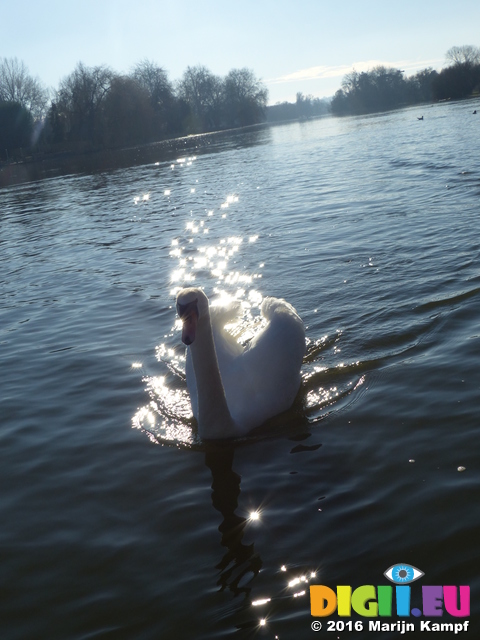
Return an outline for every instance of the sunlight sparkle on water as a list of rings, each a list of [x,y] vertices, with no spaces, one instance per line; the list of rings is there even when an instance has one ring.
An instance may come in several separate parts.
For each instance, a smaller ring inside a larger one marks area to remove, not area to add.
[[[190,179],[181,191],[191,199],[185,202],[183,214],[172,229],[174,235],[167,252],[172,261],[170,274],[172,302],[180,289],[189,286],[204,286],[213,303],[215,297],[228,298],[238,304],[238,312],[225,328],[240,344],[246,344],[266,323],[260,313],[263,296],[261,292],[251,288],[262,276],[266,255],[253,255],[253,245],[260,238],[255,229],[245,232],[245,237],[234,227],[230,228],[224,219],[233,217],[240,197],[232,193],[214,203],[208,201],[210,194],[198,180]],[[185,354],[179,339],[182,323],[175,315],[175,309],[172,303],[172,326],[164,338],[168,343],[157,346],[157,358],[165,363],[169,371],[166,376],[144,378],[151,398],[150,404],[137,412],[133,425],[150,432],[157,440],[167,439],[178,440],[183,443],[196,441],[197,437],[190,421],[192,417],[190,400],[185,382]],[[326,338],[315,342],[307,356],[302,376],[305,389],[303,393],[304,406],[315,421],[317,417],[314,411],[330,405],[345,394],[345,384],[340,383],[338,391],[329,375],[353,365],[333,364],[326,367],[315,358],[320,349],[330,348],[335,356],[339,357],[340,349],[338,338],[326,345]],[[179,157],[170,167],[179,171],[188,171],[196,157]],[[166,198],[179,191],[175,185],[166,183],[159,190]],[[141,206],[142,202],[148,207],[150,193],[135,196],[134,203]],[[248,515],[250,523],[262,521],[263,514],[257,509]],[[289,586],[300,585],[302,578],[298,577]],[[132,368],[142,368],[142,363],[132,363]],[[183,212],[175,207],[174,218]],[[349,385],[348,394],[352,390],[353,380]],[[207,199],[203,202],[201,194],[206,194]],[[362,377],[356,384],[363,384]],[[284,565],[281,571],[288,571]],[[169,198],[164,203],[168,207]],[[194,198],[188,194],[196,194]]]
[[[173,282],[182,281],[186,283],[195,281],[195,276],[191,273],[186,273],[185,269],[179,269],[175,271],[174,271],[171,276],[171,281]]]
[[[230,204],[238,202],[238,196],[232,195],[228,195],[224,203],[221,204],[221,209],[223,209],[228,208]]]
[[[295,578],[288,583],[288,587],[291,588],[301,583],[302,582],[308,582],[307,576],[303,575],[302,576]]]

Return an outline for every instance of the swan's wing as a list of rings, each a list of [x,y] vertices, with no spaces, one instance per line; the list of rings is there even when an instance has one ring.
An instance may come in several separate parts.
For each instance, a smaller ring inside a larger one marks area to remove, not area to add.
[[[227,324],[233,322],[241,316],[242,310],[240,301],[234,300],[224,304],[220,301],[214,301],[209,308],[211,322],[213,330],[218,327],[222,328]]]
[[[240,424],[258,424],[286,410],[292,405],[301,383],[300,371],[305,351],[305,332],[303,323],[293,307],[283,300],[267,297],[262,304],[262,314],[267,321],[266,327],[255,336],[244,351],[235,361],[232,369],[223,381],[228,403],[233,419]]]
[[[236,307],[215,307],[211,309],[212,328],[219,367],[230,413],[238,427],[246,432],[270,418],[288,409],[292,404],[300,386],[300,371],[305,351],[305,333],[303,323],[292,306],[282,300],[267,297],[262,304],[262,313],[268,324],[251,340],[245,350],[235,338],[224,329],[224,325],[234,320],[239,315]],[[197,387],[190,352],[187,348],[186,370],[187,382],[194,416],[198,417]]]

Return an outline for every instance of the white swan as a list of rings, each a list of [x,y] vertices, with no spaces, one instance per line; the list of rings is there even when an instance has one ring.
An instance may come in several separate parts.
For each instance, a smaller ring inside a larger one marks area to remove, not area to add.
[[[177,296],[177,312],[183,323],[182,340],[188,346],[186,364],[187,385],[194,415],[198,423],[199,434],[202,439],[232,438],[242,436],[272,417],[290,408],[299,389],[301,381],[300,370],[305,350],[305,332],[303,323],[293,307],[282,299],[265,298],[260,309],[268,324],[244,347],[224,329],[225,324],[233,319],[238,313],[238,306],[220,307],[210,306],[208,298],[202,290],[197,288],[188,288],[180,291]]]

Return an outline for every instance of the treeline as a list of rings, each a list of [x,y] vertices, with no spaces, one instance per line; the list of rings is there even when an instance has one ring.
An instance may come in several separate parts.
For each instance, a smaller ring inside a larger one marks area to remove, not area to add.
[[[331,110],[334,115],[356,115],[387,110],[404,106],[433,101],[465,98],[474,95],[480,95],[480,48],[468,45],[460,47],[452,47],[446,55],[449,66],[438,72],[430,68],[421,71],[410,77],[405,77],[402,70],[378,66],[370,71],[360,73],[354,70],[343,78],[342,88],[337,91],[331,103]]]
[[[327,115],[330,111],[330,100],[317,98],[310,95],[305,96],[300,91],[296,95],[296,99],[295,103],[283,102],[267,107],[267,122],[276,122],[299,119],[300,120]]]
[[[49,102],[48,94],[39,81],[30,77],[24,64],[14,59],[2,59],[0,63],[0,158],[8,158],[13,150],[33,148],[49,151],[81,151],[93,149],[123,147],[156,141],[165,138],[256,124],[265,120],[268,90],[250,69],[233,69],[224,77],[216,76],[203,66],[189,67],[178,82],[172,84],[163,68],[147,60],[138,63],[129,75],[121,75],[104,66],[88,67],[81,63],[60,84]]]
[[[367,72],[352,71],[343,78],[342,85],[331,102],[297,93],[295,104],[286,102],[267,107],[268,90],[249,68],[233,69],[224,77],[217,76],[204,66],[188,67],[179,81],[172,82],[163,68],[148,60],[138,63],[130,74],[122,75],[105,66],[88,67],[81,63],[63,80],[55,91],[48,91],[38,79],[31,77],[24,63],[15,59],[0,58],[0,160],[17,159],[33,151],[55,152],[127,147],[179,136],[257,124],[266,120],[273,122],[322,116],[330,111],[335,115],[365,114],[435,100],[458,99],[480,94],[480,48],[471,45],[451,48],[446,55],[448,66],[439,72],[429,68],[407,78],[402,70],[379,66]]]

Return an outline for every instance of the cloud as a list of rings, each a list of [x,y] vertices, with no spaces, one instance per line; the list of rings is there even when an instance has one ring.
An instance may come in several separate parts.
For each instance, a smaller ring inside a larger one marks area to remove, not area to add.
[[[279,77],[266,80],[266,84],[279,84],[309,80],[316,80],[330,78],[342,77],[354,69],[359,72],[368,71],[378,66],[398,68],[410,72],[414,72],[429,67],[437,67],[441,66],[445,59],[429,59],[431,60],[413,61],[409,60],[395,61],[394,62],[377,60],[360,61],[348,66],[344,65],[336,66],[315,66],[304,69]]]

